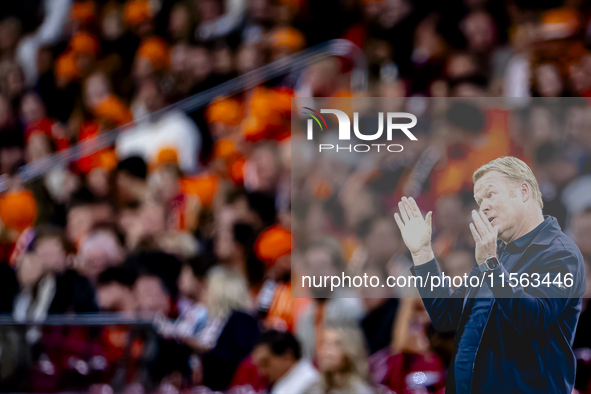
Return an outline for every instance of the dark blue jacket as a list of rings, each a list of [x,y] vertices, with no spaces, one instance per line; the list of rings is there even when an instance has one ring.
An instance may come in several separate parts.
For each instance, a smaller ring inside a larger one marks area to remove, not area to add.
[[[215,391],[222,391],[227,389],[230,384],[234,374],[240,363],[253,349],[258,339],[259,329],[256,321],[251,315],[238,311],[234,311],[230,316],[219,337],[214,348],[202,356],[203,372],[204,385]]]
[[[583,258],[576,244],[562,232],[555,218],[546,216],[541,229],[513,264],[501,265],[493,270],[492,291],[495,299],[479,344],[473,370],[471,392],[481,394],[538,393],[571,394],[574,385],[576,361],[571,348],[581,308],[581,297],[585,290],[585,272]],[[431,287],[427,285],[419,288],[425,306],[436,329],[440,331],[457,331],[453,355],[446,390],[447,394],[466,394],[457,392],[453,376],[453,367],[458,343],[469,315],[476,289],[464,286],[453,291],[448,287]],[[560,272],[563,285],[554,284],[523,287],[519,284],[512,288],[509,283],[509,273],[526,274],[538,273],[542,282],[548,273],[551,283]],[[424,278],[442,275],[434,258],[431,262],[411,268],[413,274]],[[572,274],[572,283],[564,284],[564,276],[567,272]],[[483,276],[476,265],[469,276]],[[504,273],[504,284],[500,275]]]

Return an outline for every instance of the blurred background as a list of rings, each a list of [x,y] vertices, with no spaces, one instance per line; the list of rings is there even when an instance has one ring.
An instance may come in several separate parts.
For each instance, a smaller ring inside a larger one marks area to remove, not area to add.
[[[19,0],[0,4],[0,371],[0,391],[168,393],[184,392],[285,393],[443,393],[454,333],[435,333],[419,299],[411,298],[328,298],[322,292],[292,299],[291,267],[315,266],[325,271],[403,272],[410,262],[391,214],[400,195],[414,196],[423,210],[434,210],[434,250],[445,270],[460,273],[475,262],[467,222],[473,203],[471,173],[489,160],[509,153],[530,163],[542,187],[545,214],[554,215],[591,262],[591,114],[586,97],[591,96],[591,6],[578,0],[456,0],[448,2],[396,0],[131,0],[123,1]],[[291,129],[292,97],[353,97],[384,97],[415,114],[430,105],[445,118],[446,127],[417,126],[418,141],[401,152],[364,164],[315,159],[309,153],[303,133]],[[591,394],[591,311],[586,298],[574,345],[578,359],[577,391]],[[501,97],[496,108],[482,108],[474,98],[456,107],[438,97]],[[298,250],[292,253],[292,239],[298,240]]]

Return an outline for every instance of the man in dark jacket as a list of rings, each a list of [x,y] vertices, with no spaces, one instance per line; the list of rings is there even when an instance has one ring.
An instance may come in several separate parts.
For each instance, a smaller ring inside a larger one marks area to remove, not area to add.
[[[463,286],[452,292],[449,281],[439,269],[431,247],[431,211],[424,219],[414,199],[404,197],[399,204],[400,212],[395,217],[414,262],[412,273],[424,281],[417,286],[435,327],[442,331],[457,330],[453,355],[448,375],[446,393],[558,393],[571,394],[575,378],[575,358],[571,348],[581,308],[581,296],[585,290],[585,275],[583,258],[576,244],[562,232],[555,218],[542,215],[543,204],[538,184],[530,168],[520,160],[510,156],[494,160],[478,169],[473,176],[475,198],[480,208],[479,212],[473,211],[470,229],[475,241],[476,264],[469,277],[464,277]]]

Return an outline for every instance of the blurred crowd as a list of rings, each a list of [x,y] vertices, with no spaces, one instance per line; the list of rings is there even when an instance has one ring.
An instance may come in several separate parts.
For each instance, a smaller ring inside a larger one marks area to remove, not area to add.
[[[591,111],[585,98],[591,96],[591,8],[581,0],[454,0],[449,2],[397,0],[4,0],[0,8],[0,172],[6,181],[0,202],[0,312],[25,325],[0,325],[0,390],[23,391],[89,390],[99,392],[367,393],[443,393],[455,333],[436,333],[419,299],[396,293],[356,299],[343,287],[335,299],[318,287],[292,298],[292,277],[312,266],[316,275],[350,273],[406,274],[411,263],[392,216],[402,195],[413,196],[424,211],[434,211],[434,252],[447,273],[460,276],[474,265],[472,238],[468,232],[469,211],[474,208],[471,176],[480,165],[505,154],[520,157],[533,167],[542,189],[545,214],[554,215],[591,264]],[[405,151],[380,155],[373,162],[360,165],[333,156],[313,157],[303,133],[291,129],[292,97],[389,97],[398,106],[424,112],[425,105],[445,119],[446,128],[422,123],[414,130],[419,141],[399,140]],[[363,50],[368,64],[366,92],[351,89],[356,53],[342,53],[230,97],[221,97],[189,113],[165,110],[170,105],[329,39],[345,38]],[[574,347],[579,358],[578,391],[591,394],[591,309],[586,298]],[[19,178],[19,168],[79,144],[86,145],[85,156],[25,183]],[[75,314],[81,318],[97,312],[116,312],[118,317],[150,323],[95,326],[41,324],[52,315]],[[424,97],[507,97],[504,106],[477,105],[475,100],[439,104]],[[92,149],[93,137],[120,126],[115,146]]]

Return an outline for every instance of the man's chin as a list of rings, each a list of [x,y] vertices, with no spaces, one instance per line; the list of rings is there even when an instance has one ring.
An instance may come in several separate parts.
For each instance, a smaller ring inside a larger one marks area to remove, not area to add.
[[[498,231],[498,239],[506,243],[510,243],[510,242],[511,237],[510,232],[505,231],[508,229],[503,228],[499,228]]]

